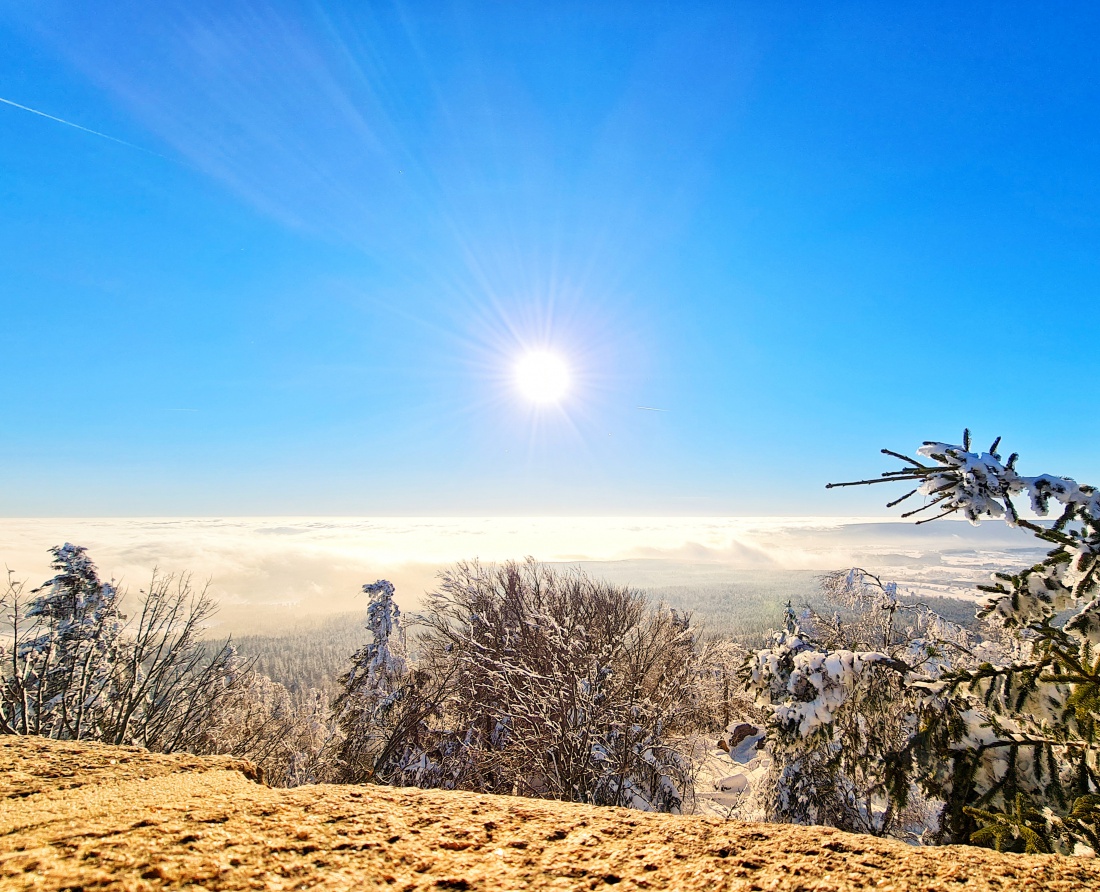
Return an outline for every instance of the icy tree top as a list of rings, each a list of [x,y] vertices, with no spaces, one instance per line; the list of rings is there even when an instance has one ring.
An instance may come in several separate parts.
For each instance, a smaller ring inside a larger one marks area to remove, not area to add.
[[[375,641],[387,641],[392,634],[400,632],[400,610],[394,600],[395,589],[392,583],[383,579],[363,586],[362,591],[371,598],[368,608],[367,625]]]
[[[115,611],[119,594],[114,584],[102,582],[99,578],[96,566],[88,556],[86,548],[67,543],[49,549],[55,557],[51,565],[58,574],[33,591],[37,596],[28,608],[28,616],[46,617],[58,623],[63,629],[72,624],[90,620],[104,611]]]
[[[1011,526],[1025,528],[1054,547],[1045,560],[1018,574],[995,574],[995,585],[980,587],[994,596],[986,609],[1011,627],[1044,622],[1061,611],[1085,604],[1064,628],[1094,643],[1100,643],[1100,549],[1100,494],[1094,486],[1080,484],[1070,478],[1043,474],[1031,478],[1016,471],[1017,454],[1003,461],[997,450],[999,437],[986,452],[972,452],[969,431],[964,431],[963,446],[927,441],[917,453],[931,464],[887,449],[881,451],[906,463],[905,468],[884,472],[879,478],[829,485],[829,487],[904,481],[917,483],[909,492],[887,505],[891,507],[918,493],[926,497],[925,505],[901,515],[907,518],[936,507],[941,513],[918,523],[960,513],[974,525],[985,519],[1002,519]],[[1020,517],[1015,503],[1021,496],[1029,499],[1032,510],[1042,518],[1049,514],[1052,501],[1062,506],[1060,516],[1051,524],[1043,525]]]
[[[353,658],[355,664],[351,672],[351,678],[362,678],[368,688],[382,690],[406,671],[406,661],[405,646],[401,630],[400,610],[394,599],[395,587],[387,580],[379,580],[363,586],[363,592],[371,597],[367,613],[367,627],[372,637],[371,642],[357,652]]]

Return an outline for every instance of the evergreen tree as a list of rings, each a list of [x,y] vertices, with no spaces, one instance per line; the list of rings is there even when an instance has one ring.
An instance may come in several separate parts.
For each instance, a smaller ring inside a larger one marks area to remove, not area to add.
[[[23,599],[22,586],[11,583],[0,599],[5,624],[11,631],[11,641],[0,650],[0,732],[57,738],[98,740],[115,744],[137,744],[160,752],[217,750],[208,731],[216,724],[218,711],[247,683],[248,667],[239,665],[229,643],[210,649],[201,639],[205,621],[217,608],[206,592],[191,589],[188,578],[154,577],[148,591],[144,591],[135,617],[128,622],[120,610],[123,595],[112,583],[102,582],[85,548],[68,544],[51,549],[56,575]]]
[[[358,650],[352,657],[352,667],[342,679],[345,695],[362,701],[357,708],[372,711],[382,708],[400,691],[401,683],[407,672],[406,646],[400,610],[394,599],[394,585],[386,579],[362,586],[362,591],[369,596],[366,628],[371,637],[369,642]]]
[[[31,593],[35,596],[13,621],[16,639],[12,646],[11,672],[5,682],[3,721],[13,732],[71,739],[99,736],[113,691],[114,665],[120,648],[124,619],[119,609],[120,593],[112,583],[102,582],[85,548],[68,544],[51,548],[56,575]],[[28,636],[20,635],[30,625]]]
[[[913,730],[905,746],[893,753],[895,799],[903,798],[911,781],[944,803],[936,838],[944,842],[973,842],[1022,851],[1072,851],[1078,846],[1096,847],[1100,815],[1100,572],[1100,492],[1094,487],[1051,475],[1025,476],[1016,471],[1016,454],[1003,461],[995,442],[986,453],[972,452],[969,432],[965,432],[962,446],[927,441],[918,451],[919,459],[883,449],[906,465],[876,478],[836,486],[905,481],[917,484],[891,506],[920,493],[927,502],[903,517],[938,508],[935,519],[959,513],[975,525],[985,519],[1000,519],[1052,546],[1046,558],[1023,571],[997,573],[992,584],[979,587],[990,596],[980,615],[1012,635],[1012,652],[1005,657],[945,670],[935,679],[906,675],[908,690],[917,700]],[[1055,521],[1043,523],[1021,517],[1016,502],[1027,498],[1034,513],[1044,518],[1055,504],[1061,509]]]
[[[399,608],[394,599],[395,588],[387,579],[362,586],[362,591],[369,596],[366,627],[371,639],[353,655],[351,668],[339,679],[342,689],[332,705],[344,737],[338,757],[344,768],[344,780],[353,782],[393,780],[394,761],[400,761],[406,750],[415,743],[421,721],[419,713],[420,699],[415,696],[416,675],[409,672],[405,637]]]
[[[839,611],[828,618],[808,608],[798,617],[788,603],[783,626],[769,647],[751,655],[745,671],[746,683],[768,715],[765,744],[773,769],[755,796],[768,820],[804,824],[824,824],[853,832],[914,838],[923,830],[925,808],[918,797],[894,797],[893,755],[908,742],[917,703],[906,684],[916,676],[930,678],[942,669],[941,638],[966,639],[966,631],[937,617],[922,605],[904,604],[898,597],[896,586],[858,569],[824,576],[822,589],[834,605],[856,615],[851,622],[842,622]]]

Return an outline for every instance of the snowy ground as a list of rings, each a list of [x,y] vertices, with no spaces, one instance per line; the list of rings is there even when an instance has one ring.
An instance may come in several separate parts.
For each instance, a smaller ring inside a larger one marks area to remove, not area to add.
[[[696,794],[695,813],[715,815],[742,820],[759,818],[751,813],[751,792],[770,767],[771,761],[757,746],[763,739],[764,733],[757,728],[757,732],[746,737],[728,751],[718,745],[719,738],[715,738],[705,750],[705,754],[699,764],[696,779]]]

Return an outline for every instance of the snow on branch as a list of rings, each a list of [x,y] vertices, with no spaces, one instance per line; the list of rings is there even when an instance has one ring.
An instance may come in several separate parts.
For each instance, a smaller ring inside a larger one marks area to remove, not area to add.
[[[915,494],[924,495],[926,504],[901,515],[908,518],[935,508],[938,514],[917,522],[922,523],[959,513],[975,526],[984,519],[1003,519],[1009,526],[1023,528],[1054,547],[1045,560],[1018,574],[996,573],[993,585],[980,587],[992,596],[987,610],[1011,626],[1024,626],[1033,621],[1044,621],[1067,609],[1079,607],[1096,593],[1100,568],[1100,492],[1093,486],[1079,483],[1071,478],[1046,474],[1026,476],[1016,471],[1017,454],[1012,454],[1005,462],[997,451],[999,437],[985,453],[971,451],[970,431],[964,431],[963,446],[927,440],[917,453],[931,464],[887,449],[881,451],[905,462],[905,468],[885,472],[878,478],[834,484],[830,487],[901,481],[915,482],[917,486],[889,505],[895,505]],[[1097,606],[1088,603],[1065,627],[1093,644],[1100,643],[1100,617]],[[1054,502],[1062,509],[1054,523],[1038,523],[1021,517],[1016,502],[1026,497],[1034,514],[1046,518]]]

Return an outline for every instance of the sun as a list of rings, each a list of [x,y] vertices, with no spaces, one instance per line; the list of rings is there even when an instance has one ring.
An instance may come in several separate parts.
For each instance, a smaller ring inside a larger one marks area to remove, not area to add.
[[[532,351],[521,357],[515,365],[515,381],[517,389],[525,398],[534,403],[545,404],[558,403],[568,391],[570,380],[569,369],[565,361],[557,354],[547,351]]]

